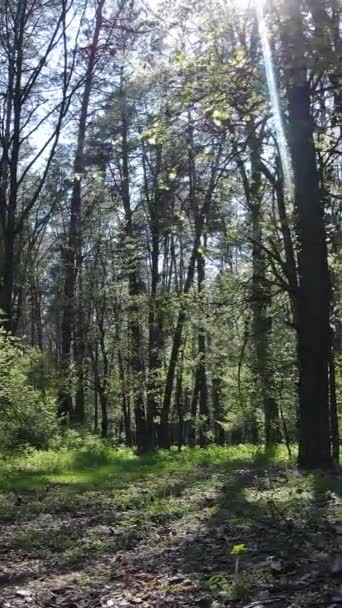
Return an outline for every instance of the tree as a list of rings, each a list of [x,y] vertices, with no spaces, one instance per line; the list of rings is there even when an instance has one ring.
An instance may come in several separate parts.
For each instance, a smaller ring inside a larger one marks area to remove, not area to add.
[[[311,95],[305,49],[305,40],[301,10],[297,2],[289,0],[283,8],[286,19],[282,31],[282,38],[284,46],[290,54],[285,53],[286,69],[286,88],[288,103],[288,117],[290,133],[289,141],[294,171],[295,195],[299,247],[298,258],[298,272],[299,276],[297,318],[299,382],[299,464],[304,467],[329,466],[332,461],[330,437],[329,408],[329,379],[328,372],[330,345],[329,315],[330,307],[329,297],[330,288],[323,201],[320,187],[314,138],[314,126],[311,108]]]
[[[20,241],[26,224],[43,190],[57,147],[61,132],[75,87],[72,76],[74,64],[67,37],[74,1],[63,0],[58,7],[54,1],[44,3],[27,1],[5,0],[2,5],[0,23],[1,36],[0,55],[3,94],[1,105],[0,215],[2,248],[0,266],[0,307],[4,313],[5,328],[16,331],[15,303],[18,297],[17,280],[20,261]],[[48,91],[55,78],[59,84],[56,98],[51,104]],[[54,55],[61,45],[61,58],[52,76],[50,70]],[[41,142],[34,137],[44,129],[48,132]],[[40,225],[48,220],[48,215],[38,219]],[[61,66],[62,70],[61,80],[58,73]]]

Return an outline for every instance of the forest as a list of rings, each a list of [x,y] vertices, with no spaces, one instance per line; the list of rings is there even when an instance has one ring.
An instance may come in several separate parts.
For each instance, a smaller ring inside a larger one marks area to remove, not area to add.
[[[342,574],[341,526],[340,428],[342,389],[342,0],[0,0],[0,538],[0,607],[121,607],[138,604],[144,607],[299,606],[339,606],[342,599],[334,578]],[[166,582],[157,580],[169,566],[173,536],[178,556]],[[158,570],[157,546],[167,535],[169,545]],[[115,553],[119,583],[108,575]],[[177,522],[180,518],[188,536],[186,552]],[[208,572],[200,571],[200,551],[208,556]],[[325,570],[320,550],[333,565]],[[299,589],[289,588],[292,570]],[[97,565],[92,576],[86,555]],[[54,567],[56,582],[48,586]],[[188,509],[190,522],[181,519]]]

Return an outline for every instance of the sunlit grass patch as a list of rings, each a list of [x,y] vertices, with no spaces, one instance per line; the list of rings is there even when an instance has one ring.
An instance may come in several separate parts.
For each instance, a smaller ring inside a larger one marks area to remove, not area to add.
[[[12,520],[20,514],[33,516],[46,512],[58,513],[102,509],[137,509],[158,511],[158,504],[163,512],[172,505],[165,506],[175,498],[184,495],[191,499],[195,487],[197,508],[203,500],[205,504],[208,483],[213,487],[220,479],[215,482],[216,476],[225,475],[240,468],[259,467],[263,457],[268,464],[287,465],[286,449],[282,446],[264,456],[261,447],[250,445],[241,445],[228,447],[210,446],[204,449],[196,448],[186,448],[182,450],[158,451],[138,457],[133,450],[112,448],[109,443],[91,439],[83,445],[69,447],[63,446],[45,451],[31,450],[0,460],[0,516],[6,520]],[[236,486],[245,482],[237,475],[235,481]],[[177,507],[172,506],[176,516]]]
[[[146,477],[150,478],[173,472],[179,473],[190,471],[197,466],[223,465],[233,466],[239,462],[243,464],[257,464],[261,462],[287,462],[286,453],[283,447],[279,447],[271,454],[264,454],[258,446],[244,445],[229,447],[219,447],[215,446],[204,449],[194,448],[181,450],[160,451],[139,457],[131,450],[125,449],[115,449],[105,444],[99,444],[90,448],[50,450],[45,451],[31,450],[27,453],[0,460],[0,490],[34,489],[40,486],[65,484],[93,486],[107,484],[118,484]]]

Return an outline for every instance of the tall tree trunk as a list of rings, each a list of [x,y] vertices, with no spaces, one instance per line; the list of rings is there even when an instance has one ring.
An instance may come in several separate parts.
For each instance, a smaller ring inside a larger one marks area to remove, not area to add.
[[[290,148],[294,172],[295,194],[298,227],[299,251],[298,261],[299,279],[297,330],[298,344],[299,390],[299,454],[298,459],[300,466],[311,468],[331,465],[332,461],[330,436],[329,403],[329,381],[328,372],[330,348],[329,307],[329,276],[323,203],[321,197],[313,133],[314,129],[311,108],[310,85],[308,79],[302,18],[299,5],[296,0],[285,0],[284,9],[286,17],[286,29],[282,29],[283,48],[291,52],[285,57],[286,67],[286,82],[290,136]]]
[[[94,433],[96,433],[97,435],[98,429],[98,389],[96,384],[94,387]]]
[[[99,392],[101,411],[101,436],[106,439],[108,432],[108,398],[106,393],[103,387],[99,385]]]
[[[2,323],[6,330],[13,331],[14,325],[13,297],[15,276],[17,231],[16,223],[18,188],[18,168],[20,147],[22,106],[21,97],[23,66],[23,44],[26,19],[27,19],[26,6],[24,2],[17,4],[14,16],[14,38],[13,47],[9,50],[8,61],[8,82],[6,94],[5,131],[2,143],[3,151],[1,162],[1,216],[4,241],[4,258],[0,280],[0,308],[4,315]]]
[[[267,284],[265,252],[263,248],[262,211],[262,172],[265,168],[261,160],[261,143],[255,132],[255,125],[251,123],[249,138],[251,169],[251,179],[248,178],[243,161],[238,157],[238,161],[244,186],[245,194],[250,212],[252,239],[252,277],[251,298],[252,320],[252,334],[254,350],[254,367],[256,380],[263,407],[265,425],[265,445],[268,447],[281,441],[279,408],[274,395],[274,377],[270,351],[270,341],[272,325],[271,319],[267,314],[267,309],[271,302],[270,290]],[[253,420],[252,431],[253,435],[257,434],[256,426]]]
[[[169,362],[165,384],[163,404],[161,414],[159,434],[159,447],[167,449],[170,447],[169,427],[169,418],[174,381],[179,352],[182,344],[182,340],[183,330],[187,314],[186,304],[181,302],[176,325]],[[185,295],[189,293],[193,283],[195,272],[197,253],[200,243],[200,234],[196,234],[195,240],[191,257],[189,264],[185,285],[183,290]]]
[[[199,400],[199,442],[201,447],[205,446],[207,442],[207,437],[209,421],[208,388],[206,366],[207,342],[206,330],[205,329],[204,324],[201,323],[198,332],[198,355],[199,359],[198,364]],[[199,299],[203,293],[205,279],[205,258],[201,247],[198,251],[197,262],[198,284],[198,289]],[[201,309],[204,305],[204,301],[200,300]]]
[[[151,292],[149,300],[149,344],[148,361],[149,367],[147,389],[147,414],[146,418],[147,426],[146,448],[152,450],[155,446],[154,419],[160,413],[161,403],[161,385],[160,374],[162,365],[163,333],[163,318],[162,304],[158,298],[159,270],[159,229],[155,225],[152,237],[152,250],[151,254],[152,260],[152,269]]]
[[[143,352],[143,335],[140,318],[140,304],[139,299],[146,291],[142,276],[138,248],[138,234],[133,219],[133,214],[131,206],[130,183],[129,150],[128,136],[129,138],[128,107],[123,74],[123,69],[121,75],[120,99],[121,103],[121,130],[122,158],[121,162],[122,178],[121,193],[125,216],[125,229],[127,244],[134,247],[127,248],[127,270],[130,302],[129,321],[130,351],[130,366],[133,379],[133,403],[136,431],[136,442],[139,453],[147,450],[146,418],[144,397],[145,387],[145,366]]]
[[[252,331],[255,353],[255,366],[257,382],[262,400],[263,406],[265,425],[265,445],[268,447],[281,441],[280,423],[278,406],[274,396],[274,384],[272,364],[270,356],[270,339],[272,324],[271,318],[267,316],[267,304],[270,303],[270,297],[267,298],[265,283],[265,258],[261,246],[262,233],[261,226],[261,216],[259,203],[255,203],[252,210],[253,238],[253,251],[252,255],[253,263],[252,296],[252,310],[253,314],[252,327]]]
[[[76,383],[75,406],[73,413],[73,419],[77,422],[83,422],[85,419],[85,389],[86,371],[85,367],[86,363],[86,335],[87,331],[84,307],[84,300],[81,262],[80,258],[77,266],[78,270],[78,291],[77,295],[78,305],[75,317],[74,342],[74,356],[76,371]]]
[[[329,389],[330,411],[331,431],[332,453],[333,459],[335,464],[339,466],[340,458],[340,443],[338,419],[338,407],[336,393],[336,379],[335,366],[334,343],[333,336],[331,342],[330,354],[329,359]]]
[[[285,258],[285,272],[288,283],[289,295],[290,302],[294,325],[296,326],[297,320],[298,277],[297,274],[297,265],[295,251],[286,204],[284,188],[284,180],[280,160],[277,156],[277,176],[273,175],[266,165],[260,161],[261,170],[273,186],[276,199],[282,237],[283,241]]]
[[[149,218],[150,246],[151,274],[151,289],[149,297],[148,323],[149,327],[148,360],[146,415],[146,450],[153,450],[155,446],[155,417],[160,414],[162,393],[161,388],[161,379],[160,375],[162,363],[163,333],[163,316],[162,305],[158,297],[158,291],[160,280],[159,266],[161,235],[161,224],[163,212],[164,197],[165,193],[160,188],[160,180],[162,157],[162,145],[158,144],[155,149],[154,172],[151,185],[149,181],[149,174],[145,146],[143,141],[143,163],[145,196]],[[164,254],[164,264],[167,259]]]
[[[17,295],[24,299],[23,288],[25,284],[20,275],[21,258],[20,253],[25,228],[31,221],[30,213],[41,195],[57,147],[63,120],[70,103],[69,88],[73,67],[69,62],[66,31],[67,14],[72,6],[64,0],[54,6],[34,2],[5,0],[1,5],[1,66],[2,70],[0,160],[0,238],[2,242],[0,248],[0,307],[4,316],[0,317],[1,324],[6,330],[16,333],[21,312],[19,307],[15,310]],[[50,113],[50,107],[45,106],[46,114],[40,101],[48,93],[43,83],[47,84],[48,75],[45,69],[62,38],[65,43],[63,57],[64,68],[63,73],[62,99],[59,107],[57,120]],[[30,138],[46,120],[51,126],[54,122],[53,132],[45,142],[33,146]],[[38,50],[35,34],[42,25],[46,35],[38,37],[43,46],[39,50],[39,61],[33,56]],[[28,135],[32,124],[36,125]],[[42,167],[42,160],[45,156],[45,161]],[[39,161],[39,169],[35,166]]]
[[[90,99],[93,85],[95,68],[98,52],[99,40],[103,22],[103,9],[105,0],[99,0],[96,11],[94,30],[88,57],[88,62],[82,98],[78,129],[77,144],[73,169],[73,185],[70,206],[70,222],[64,254],[64,278],[62,324],[62,369],[68,384],[61,389],[59,397],[59,414],[64,415],[73,415],[75,421],[82,423],[85,415],[84,404],[84,399],[83,381],[83,373],[81,368],[77,371],[77,406],[73,412],[72,396],[68,385],[71,371],[72,355],[72,346],[75,324],[79,323],[75,313],[77,293],[77,278],[80,268],[82,257],[82,215],[81,211],[82,203],[81,185],[84,174],[84,155],[88,116]],[[75,345],[79,352],[85,349],[82,335],[82,344]],[[84,362],[77,361],[82,366]]]
[[[123,416],[124,423],[125,437],[126,447],[132,447],[133,443],[132,435],[131,422],[131,417],[130,402],[126,384],[124,367],[121,352],[119,346],[118,353],[118,357],[119,371],[121,391],[121,395]]]
[[[6,234],[4,240],[4,258],[1,283],[0,296],[0,309],[4,316],[1,322],[7,331],[13,331],[13,323],[14,313],[12,305],[14,284],[15,252],[14,253],[15,241],[15,236],[14,231],[7,226]]]
[[[199,367],[197,363],[193,375],[193,383],[191,396],[190,409],[190,424],[189,441],[191,446],[195,446],[197,441],[199,421],[198,409],[198,405],[200,393],[200,376]],[[194,334],[193,338],[192,353],[192,358],[195,359],[197,354],[197,349],[198,347],[196,343],[196,337]],[[198,335],[197,337],[197,343],[198,341]]]
[[[185,338],[182,351],[178,368],[178,372],[177,379],[175,397],[175,402],[178,420],[178,434],[177,441],[178,448],[179,452],[184,444],[184,415],[183,392],[183,382],[184,360],[186,338]]]

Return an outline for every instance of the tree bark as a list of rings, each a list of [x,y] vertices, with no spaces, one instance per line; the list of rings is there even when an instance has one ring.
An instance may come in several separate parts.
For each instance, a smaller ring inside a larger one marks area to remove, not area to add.
[[[329,380],[328,373],[330,346],[329,310],[329,276],[323,203],[321,197],[313,133],[314,128],[311,112],[311,100],[304,45],[305,41],[301,14],[297,0],[289,0],[283,5],[286,18],[286,28],[281,29],[284,48],[289,52],[286,56],[286,82],[290,136],[290,149],[293,163],[299,246],[298,267],[299,274],[297,338],[299,377],[299,465],[308,468],[330,466],[332,462],[329,415]]]

